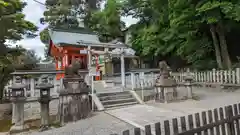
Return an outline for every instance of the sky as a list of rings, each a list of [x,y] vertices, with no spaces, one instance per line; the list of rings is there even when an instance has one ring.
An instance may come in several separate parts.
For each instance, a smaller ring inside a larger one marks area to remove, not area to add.
[[[42,16],[43,18],[43,13],[45,10],[45,6],[38,3],[33,0],[23,0],[27,2],[27,6],[24,8],[23,12],[26,16],[25,19],[32,22],[33,23],[38,26],[39,30],[39,32],[38,33],[45,28],[46,28],[46,25],[41,25],[39,21]],[[16,44],[23,46],[25,48],[34,50],[37,54],[39,56],[43,58],[44,58],[44,44],[40,41],[40,37],[38,35],[36,38],[32,39],[24,39],[20,41],[19,40]],[[127,27],[137,22],[137,20],[130,17],[122,17],[122,19],[126,24]],[[40,2],[45,3],[45,0],[37,0]]]

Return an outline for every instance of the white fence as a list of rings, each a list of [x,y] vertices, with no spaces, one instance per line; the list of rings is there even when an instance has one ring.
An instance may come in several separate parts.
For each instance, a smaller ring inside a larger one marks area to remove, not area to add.
[[[214,69],[212,70],[206,71],[190,72],[192,73],[194,82],[204,83],[223,84],[240,84],[240,68],[235,68],[237,69],[227,70],[219,70]],[[160,74],[155,71],[150,71],[146,72],[138,72],[126,73],[125,79],[126,81],[126,87],[133,90],[140,89],[151,89],[153,88],[155,84],[155,80],[156,80],[158,75]],[[173,72],[171,74],[176,81],[179,82],[184,82],[184,77],[186,73],[187,72]],[[112,80],[117,83],[121,83],[121,77],[119,76],[114,76],[116,77],[111,77]]]

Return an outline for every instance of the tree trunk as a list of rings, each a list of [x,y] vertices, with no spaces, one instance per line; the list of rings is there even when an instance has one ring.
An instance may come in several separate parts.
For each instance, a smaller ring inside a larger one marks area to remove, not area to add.
[[[222,22],[218,23],[218,25],[216,29],[216,31],[218,34],[220,43],[221,51],[223,62],[226,68],[229,69],[231,68],[231,62],[227,46],[225,35],[222,23],[220,23]]]
[[[3,75],[0,75],[0,102],[2,102],[4,90],[5,84],[6,86],[4,79],[3,81],[4,77]]]
[[[218,68],[222,69],[223,67],[223,65],[221,55],[219,44],[216,34],[216,29],[214,25],[212,23],[210,26],[210,30],[213,41],[214,46],[215,50],[215,54],[217,63],[218,64]]]

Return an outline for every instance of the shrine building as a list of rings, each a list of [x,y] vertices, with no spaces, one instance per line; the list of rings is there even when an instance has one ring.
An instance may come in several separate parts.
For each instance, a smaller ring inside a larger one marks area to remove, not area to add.
[[[111,63],[111,59],[106,61],[106,59],[104,53],[108,52],[110,50],[117,50],[126,49],[128,48],[126,44],[108,43],[104,43],[100,42],[98,36],[94,33],[86,28],[80,27],[81,28],[71,29],[55,28],[49,29],[49,33],[50,37],[49,45],[48,54],[54,58],[56,70],[64,70],[67,66],[71,65],[71,64],[74,59],[78,59],[80,62],[82,66],[80,68],[88,70],[89,68],[89,61],[94,61],[92,57],[96,55],[97,57],[98,55],[98,60],[95,60],[95,64],[97,62],[100,66],[100,70],[105,74],[106,72],[111,72],[113,66],[107,66],[108,64],[113,65]],[[57,79],[61,79],[65,75],[61,74],[57,74]],[[90,49],[92,53],[91,56],[87,53]],[[123,60],[123,68],[125,67],[124,63],[125,63]],[[107,71],[106,70],[107,67]]]

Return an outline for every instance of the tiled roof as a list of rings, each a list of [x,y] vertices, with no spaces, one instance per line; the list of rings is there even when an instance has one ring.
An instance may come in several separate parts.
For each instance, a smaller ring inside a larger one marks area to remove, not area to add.
[[[100,43],[100,42],[97,35],[95,34],[85,33],[69,32],[62,30],[64,31],[56,30],[50,30],[49,32],[51,39],[53,43],[53,44],[57,45],[62,44],[68,44],[77,45],[79,41],[95,43]]]

